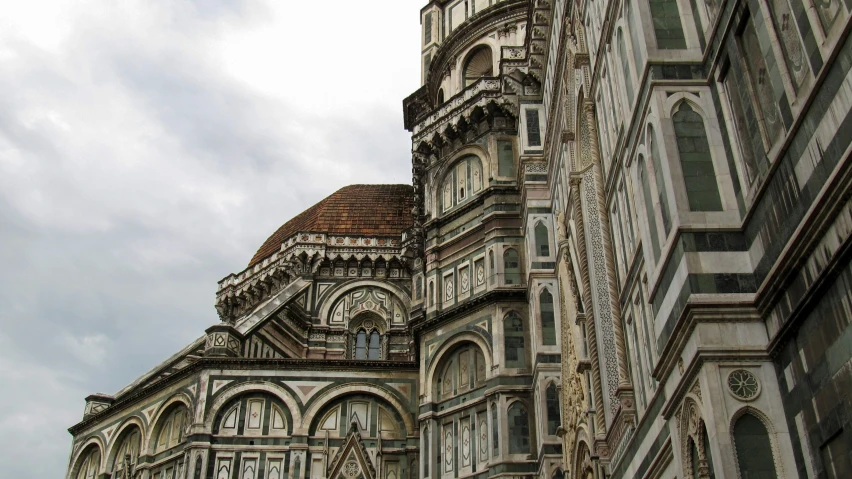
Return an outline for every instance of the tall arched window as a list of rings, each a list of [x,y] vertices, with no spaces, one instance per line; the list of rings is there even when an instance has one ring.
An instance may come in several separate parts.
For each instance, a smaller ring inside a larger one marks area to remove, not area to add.
[[[438,90],[437,100],[438,106],[442,105],[443,104],[445,100],[445,96],[443,88],[442,88]]]
[[[368,359],[376,360],[380,359],[380,336],[377,331],[373,331],[370,335],[368,355]]]
[[[473,50],[469,55],[464,66],[464,87],[470,86],[482,77],[493,75],[493,62],[491,49],[487,46],[480,46]]]
[[[506,315],[504,319],[504,336],[505,366],[508,368],[521,368],[525,367],[525,345],[523,320],[517,312],[513,311]]]
[[[654,171],[654,175],[657,191],[657,197],[660,209],[664,233],[664,237],[667,239],[670,231],[671,223],[666,186],[661,165],[661,158],[653,127],[648,126],[648,143],[650,147],[651,157],[651,161]]]
[[[96,479],[100,465],[101,457],[101,453],[99,447],[92,445],[79,457],[83,458],[78,460],[79,464],[77,468],[76,479]]]
[[[430,306],[434,306],[435,297],[434,290],[434,282],[430,280],[429,287],[429,304]]]
[[[153,435],[156,439],[155,448],[155,454],[163,455],[159,457],[171,457],[171,459],[161,463],[151,470],[152,477],[165,477],[183,472],[181,470],[184,455],[180,453],[186,445],[185,429],[189,420],[189,410],[182,402],[171,406],[159,419]]]
[[[541,222],[536,224],[534,231],[536,255],[545,257],[550,255],[549,244],[549,239],[547,227]]]
[[[510,248],[504,252],[504,283],[510,285],[521,284],[521,276],[519,256],[517,250]]]
[[[356,333],[355,354],[355,359],[367,359],[367,338],[366,331],[361,330]]]
[[[649,227],[649,234],[651,238],[651,242],[654,261],[659,257],[660,251],[657,226],[653,208],[653,203],[647,169],[644,157],[639,154],[637,165],[638,181],[641,185],[645,207],[647,220]]]
[[[623,29],[619,28],[617,32],[617,44],[619,59],[622,65],[622,69],[627,98],[628,105],[633,104],[634,93],[632,79],[623,33]]]
[[[552,295],[547,289],[543,289],[539,296],[539,300],[541,317],[542,343],[544,345],[556,345],[556,334],[553,299]]]
[[[772,479],[777,478],[769,435],[763,422],[752,414],[746,413],[739,418],[735,424],[733,429],[738,465],[741,477],[745,479],[751,478]]]
[[[530,453],[530,443],[529,420],[526,408],[520,401],[516,401],[508,408],[507,417],[509,429],[509,454],[526,454]]]
[[[561,422],[560,408],[557,388],[555,384],[551,383],[546,390],[545,397],[547,417],[547,433],[551,435],[555,435]]]
[[[490,283],[494,283],[497,274],[495,264],[494,253],[492,249],[490,252],[489,250],[489,259],[490,279]]]
[[[415,282],[415,296],[418,300],[422,298],[423,281],[422,277],[418,276]]]
[[[125,468],[125,456],[130,456],[130,465],[136,465],[139,454],[141,443],[141,433],[139,427],[132,426],[123,432],[118,444],[113,460],[112,469],[114,478],[124,477],[122,474]]]
[[[722,204],[703,119],[685,100],[680,105],[678,110],[673,116],[673,122],[687,195],[691,211],[722,211]]]

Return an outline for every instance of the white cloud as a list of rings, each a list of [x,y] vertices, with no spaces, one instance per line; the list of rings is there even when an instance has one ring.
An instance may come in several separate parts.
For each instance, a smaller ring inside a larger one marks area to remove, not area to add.
[[[0,91],[14,93],[0,96],[0,326],[0,382],[4,387],[0,425],[0,477],[61,477],[71,440],[65,429],[80,419],[86,394],[115,391],[177,350],[218,319],[210,303],[218,279],[244,267],[262,241],[283,222],[340,187],[355,182],[410,182],[409,136],[402,128],[401,99],[418,87],[420,1],[383,0],[362,4],[345,0],[318,2],[257,0],[202,2],[187,0],[40,0],[0,3]]]

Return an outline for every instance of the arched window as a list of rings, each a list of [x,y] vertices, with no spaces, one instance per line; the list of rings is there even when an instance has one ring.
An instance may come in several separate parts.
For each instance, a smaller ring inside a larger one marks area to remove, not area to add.
[[[493,62],[491,49],[487,46],[480,46],[473,50],[469,55],[464,66],[464,87],[468,87],[484,76],[493,76]]]
[[[367,337],[366,333],[363,329],[358,331],[356,335],[355,350],[355,359],[367,359]]]
[[[151,477],[164,477],[181,472],[183,457],[182,451],[186,444],[185,430],[189,421],[189,410],[182,402],[171,406],[163,413],[158,421],[153,435],[156,439],[155,450],[156,460],[172,458],[163,462],[159,462],[151,471]]]
[[[526,408],[520,401],[516,401],[508,409],[507,415],[509,430],[509,454],[526,454],[530,453],[530,443],[529,420]]]
[[[229,439],[234,437],[249,436],[287,436],[287,424],[290,423],[289,410],[283,402],[273,395],[260,392],[248,392],[233,398],[219,409],[215,419],[212,432],[217,438],[218,443],[227,444],[241,439]]]
[[[622,70],[626,92],[628,105],[633,104],[634,93],[631,73],[623,34],[623,29],[619,28],[617,32],[617,45],[619,57],[622,66]]]
[[[516,312],[512,310],[504,319],[504,336],[505,366],[508,368],[521,368],[525,367],[525,346],[523,321],[520,315]]]
[[[703,119],[685,100],[680,105],[678,110],[672,117],[689,205],[691,211],[722,211],[722,205],[709,145]]]
[[[370,335],[369,347],[368,354],[368,359],[375,360],[380,359],[380,336],[377,331],[373,331]]]
[[[160,419],[160,426],[158,431],[157,440],[155,451],[157,453],[173,448],[184,442],[184,430],[188,413],[187,407],[182,404],[174,407]]]
[[[534,231],[536,255],[545,257],[550,255],[549,246],[549,240],[547,227],[541,222],[540,222],[535,225]]]
[[[443,401],[485,385],[486,373],[485,357],[481,349],[473,343],[466,342],[441,357],[441,361],[435,372],[440,375],[434,387],[435,396]]]
[[[551,383],[546,390],[545,397],[547,416],[547,432],[551,435],[555,435],[561,422],[559,401],[557,389],[555,384]]]
[[[489,259],[490,279],[490,283],[494,283],[497,274],[495,264],[494,253],[492,249],[490,252],[489,250]]]
[[[521,284],[521,276],[519,256],[517,250],[510,248],[504,252],[504,283],[508,285]]]
[[[752,478],[771,479],[777,477],[774,462],[770,440],[766,428],[760,419],[751,414],[747,413],[740,417],[734,425],[733,432],[739,470],[742,478]]]
[[[660,253],[660,249],[657,226],[653,208],[653,203],[647,169],[644,157],[639,154],[637,165],[638,181],[641,185],[643,194],[643,201],[645,205],[646,215],[649,228],[649,233],[651,240],[654,261],[656,261]]]
[[[671,221],[663,172],[661,166],[661,159],[655,133],[653,127],[649,126],[648,131],[648,143],[650,147],[651,157],[651,161],[654,171],[654,175],[657,191],[657,197],[660,209],[663,225],[664,235],[667,239],[670,231]]]
[[[438,106],[442,105],[443,104],[445,100],[445,96],[443,88],[442,88],[438,90],[437,100]]]
[[[443,210],[446,211],[457,205],[466,201],[483,189],[483,173],[481,161],[477,156],[469,155],[455,163],[455,165],[447,171],[442,188],[442,194]]]
[[[430,280],[429,287],[429,306],[434,306],[435,295],[434,292],[434,282]]]
[[[100,465],[101,455],[100,449],[96,446],[92,445],[80,456],[82,458],[78,460],[76,479],[96,479]]]
[[[422,298],[423,281],[422,277],[418,276],[415,282],[415,296],[418,300]]]
[[[556,345],[556,335],[554,311],[553,298],[550,292],[546,289],[543,289],[539,296],[539,300],[541,317],[542,345]]]
[[[132,426],[123,432],[119,440],[118,445],[113,460],[112,468],[113,476],[117,478],[122,477],[122,473],[125,468],[125,460],[126,456],[130,455],[130,465],[136,465],[139,454],[141,443],[141,434],[139,428],[135,426]]]

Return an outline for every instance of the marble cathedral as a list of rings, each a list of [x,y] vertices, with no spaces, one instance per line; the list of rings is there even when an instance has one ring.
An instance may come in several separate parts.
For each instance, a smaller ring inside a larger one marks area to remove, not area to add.
[[[67,478],[221,479],[674,478],[735,478],[852,477],[852,114],[852,2],[837,0],[432,0],[421,10],[422,86],[403,102],[404,126],[412,135],[412,184],[346,186],[282,225],[259,249],[246,268],[219,281],[215,304],[219,320],[195,341],[114,395],[89,395],[82,421],[74,426]]]

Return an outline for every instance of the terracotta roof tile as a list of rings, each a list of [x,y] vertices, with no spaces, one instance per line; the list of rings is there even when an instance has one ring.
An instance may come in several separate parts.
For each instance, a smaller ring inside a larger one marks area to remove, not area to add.
[[[409,185],[351,185],[342,188],[301,213],[283,225],[265,241],[255,254],[248,266],[250,267],[278,251],[283,242],[297,232],[325,233],[332,235],[371,236],[401,236],[402,232],[412,226],[413,188]]]

